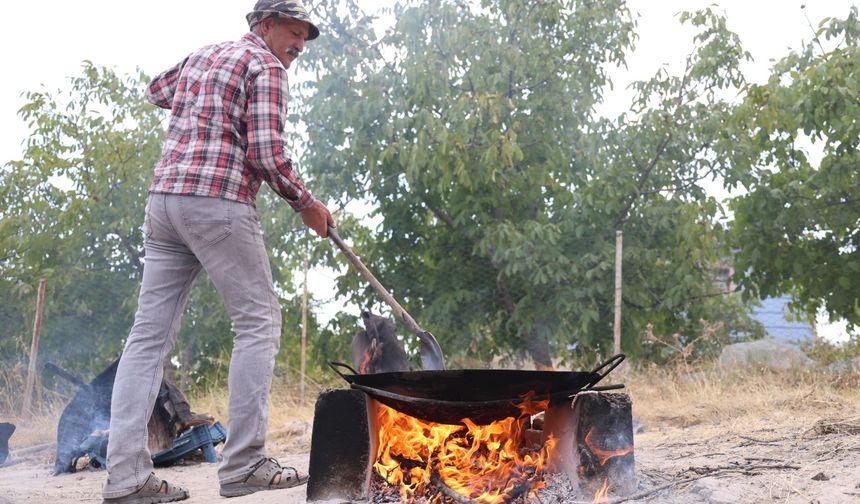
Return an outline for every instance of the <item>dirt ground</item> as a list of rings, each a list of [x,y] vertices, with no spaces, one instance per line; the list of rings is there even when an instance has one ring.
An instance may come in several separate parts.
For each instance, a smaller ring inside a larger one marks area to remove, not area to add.
[[[815,504],[860,502],[860,426],[855,419],[849,422],[819,422],[809,425],[806,420],[787,417],[777,424],[749,429],[743,425],[644,426],[644,431],[636,435],[636,459],[639,490],[632,502],[735,504],[763,502]],[[100,491],[106,472],[86,469],[77,473],[55,477],[50,474],[50,452],[0,469],[0,504],[54,504],[70,502],[92,503],[101,502]],[[190,490],[189,504],[202,504],[222,501],[232,503],[289,504],[305,502],[305,487],[260,493],[227,501],[218,496],[216,466],[204,463],[193,463],[179,467],[158,470],[161,477],[185,486]],[[309,432],[300,441],[274,447],[280,462],[307,472],[309,449]],[[563,502],[578,502],[573,498],[565,498]],[[616,497],[609,502],[623,502]]]

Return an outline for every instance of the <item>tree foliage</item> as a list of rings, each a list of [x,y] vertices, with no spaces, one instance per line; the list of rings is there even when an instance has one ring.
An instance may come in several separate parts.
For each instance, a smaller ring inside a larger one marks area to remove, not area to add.
[[[720,206],[703,188],[703,181],[724,169],[714,158],[728,108],[718,97],[721,90],[736,88],[744,83],[737,65],[747,56],[721,17],[708,10],[681,17],[699,30],[682,74],[672,75],[660,68],[651,80],[635,84],[636,98],[630,113],[609,120],[596,115],[611,66],[622,64],[635,39],[635,23],[623,1],[558,1],[486,0],[479,4],[440,0],[393,6],[394,27],[377,36],[371,18],[349,0],[320,2],[317,9],[332,32],[315,44],[306,59],[314,76],[301,91],[301,115],[308,124],[307,160],[317,178],[346,200],[366,200],[380,225],[362,230],[346,229],[382,280],[438,336],[449,356],[490,358],[513,349],[526,348],[537,365],[546,365],[574,342],[588,354],[611,339],[615,229],[624,231],[624,347],[636,352],[639,332],[650,322],[662,333],[695,333],[700,318],[724,317],[736,308],[713,283],[713,268],[726,254],[723,228],[714,222]],[[342,278],[341,289],[368,305],[374,301],[354,276]]]
[[[860,42],[860,20],[855,6],[845,19],[827,19],[822,22],[814,40],[777,62],[767,83],[749,87],[732,123],[733,154],[739,165],[737,182],[748,192],[732,202],[734,235],[738,251],[738,278],[748,293],[764,297],[792,293],[800,312],[814,315],[821,306],[834,318],[844,317],[852,326],[860,323],[860,155]]]

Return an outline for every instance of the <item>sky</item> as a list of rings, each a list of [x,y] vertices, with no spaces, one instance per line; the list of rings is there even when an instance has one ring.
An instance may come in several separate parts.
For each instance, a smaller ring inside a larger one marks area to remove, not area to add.
[[[3,57],[6,77],[0,81],[0,164],[19,157],[28,131],[16,112],[25,103],[21,93],[46,89],[52,91],[66,86],[70,77],[80,74],[82,61],[89,60],[97,64],[112,67],[121,73],[134,73],[138,67],[151,76],[173,65],[192,51],[206,44],[239,38],[248,30],[244,15],[253,7],[254,0],[150,0],[137,4],[126,4],[110,0],[43,0],[39,2],[6,2],[0,22],[0,44],[6,48]],[[679,24],[675,15],[682,10],[693,10],[712,5],[726,13],[729,29],[738,33],[746,50],[752,54],[754,61],[742,65],[748,80],[755,83],[765,80],[773,62],[812,38],[813,29],[823,17],[846,17],[854,2],[847,0],[819,0],[808,2],[792,0],[627,0],[631,10],[638,15],[638,47],[627,59],[627,68],[612,71],[615,89],[607,94],[601,111],[614,116],[629,104],[628,83],[648,78],[664,65],[677,70],[691,46],[691,31]],[[374,12],[391,1],[357,0],[366,12]],[[312,281],[325,292],[331,281],[324,272]],[[822,334],[838,337],[839,326],[823,329]],[[305,50],[314,50],[312,41]]]

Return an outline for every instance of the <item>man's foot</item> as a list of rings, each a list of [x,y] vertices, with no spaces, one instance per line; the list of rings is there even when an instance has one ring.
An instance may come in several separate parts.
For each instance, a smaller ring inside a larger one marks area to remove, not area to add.
[[[189,498],[189,494],[187,490],[164,481],[151,474],[143,486],[131,494],[125,496],[114,498],[104,498],[103,504],[154,504],[180,501]]]
[[[221,484],[220,495],[226,497],[233,497],[251,494],[258,491],[273,490],[295,487],[306,483],[309,478],[305,475],[300,475],[295,468],[281,466],[275,459],[265,457],[250,467],[248,472],[242,480],[233,483]]]

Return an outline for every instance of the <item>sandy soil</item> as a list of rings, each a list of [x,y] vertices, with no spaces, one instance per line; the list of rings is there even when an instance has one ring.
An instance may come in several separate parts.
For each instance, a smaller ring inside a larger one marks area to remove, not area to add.
[[[107,472],[85,469],[73,474],[51,476],[52,463],[47,460],[41,461],[30,460],[0,469],[0,504],[63,504],[72,502],[81,503],[102,503],[101,490]],[[217,464],[193,463],[187,465],[156,470],[159,477],[187,488],[192,496],[186,502],[190,504],[221,502],[233,504],[289,504],[305,502],[305,487],[259,493],[227,500],[218,495]],[[307,473],[308,453],[296,453],[275,457],[284,465],[296,467],[300,472]]]
[[[860,427],[854,421],[827,428],[808,423],[808,419],[786,418],[774,425],[748,429],[743,425],[645,426],[644,432],[636,434],[636,461],[640,495],[633,502],[698,503],[728,504],[768,502],[814,504],[860,502]],[[53,504],[69,502],[101,502],[100,489],[106,474],[102,471],[85,469],[77,473],[55,477],[50,475],[50,453],[0,468],[0,504]],[[187,487],[192,495],[189,504],[201,504],[223,501],[231,504],[254,503],[290,504],[305,502],[305,487],[260,493],[227,501],[218,496],[216,466],[204,463],[192,463],[183,466],[159,470],[159,476]],[[307,472],[309,433],[300,441],[274,447],[281,462]],[[562,502],[577,502],[567,496]]]
[[[665,490],[636,501],[648,502],[725,504],[769,502],[815,504],[860,502],[860,431],[837,428],[826,434],[819,432],[830,430],[819,426],[818,432],[811,425],[795,425],[789,420],[785,425],[759,428],[748,431],[739,425],[719,426],[698,426],[642,433],[636,437],[636,460],[641,494],[665,485],[671,485]]]

